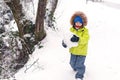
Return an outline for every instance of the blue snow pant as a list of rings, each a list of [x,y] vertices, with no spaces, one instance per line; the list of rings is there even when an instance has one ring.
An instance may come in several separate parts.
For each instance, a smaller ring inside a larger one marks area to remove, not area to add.
[[[77,71],[77,74],[76,72],[75,78],[81,78],[81,80],[84,76],[85,70],[85,65],[84,64],[86,56],[75,55],[71,54],[70,63],[70,64],[74,71]]]

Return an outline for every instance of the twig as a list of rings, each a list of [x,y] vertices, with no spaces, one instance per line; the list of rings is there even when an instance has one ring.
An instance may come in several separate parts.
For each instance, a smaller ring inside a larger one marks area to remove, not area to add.
[[[28,69],[29,69],[40,59],[38,59],[35,61],[27,68],[26,69],[24,72],[26,73]]]

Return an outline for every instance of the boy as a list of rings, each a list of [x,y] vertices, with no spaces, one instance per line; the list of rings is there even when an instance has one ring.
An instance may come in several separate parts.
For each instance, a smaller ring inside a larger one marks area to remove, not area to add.
[[[84,66],[86,55],[87,55],[87,51],[89,36],[88,29],[84,27],[87,25],[87,19],[86,15],[82,12],[79,11],[79,12],[74,13],[71,18],[70,22],[72,26],[70,29],[70,31],[74,34],[70,40],[72,41],[70,42],[76,43],[74,42],[78,42],[78,45],[76,46],[71,47],[69,50],[70,54],[71,52],[70,64],[73,70],[77,72],[75,76],[76,80],[83,80],[84,75],[85,71],[85,64]],[[67,47],[67,43],[66,45],[64,42],[62,43],[64,47]]]

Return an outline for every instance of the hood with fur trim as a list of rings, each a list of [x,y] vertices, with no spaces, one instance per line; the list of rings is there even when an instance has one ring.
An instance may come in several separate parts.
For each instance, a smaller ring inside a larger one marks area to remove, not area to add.
[[[73,25],[74,25],[74,22],[73,21],[76,16],[80,16],[82,18],[83,22],[83,26],[87,26],[87,21],[88,23],[87,17],[83,12],[79,11],[75,12],[72,16],[70,20],[70,24]]]

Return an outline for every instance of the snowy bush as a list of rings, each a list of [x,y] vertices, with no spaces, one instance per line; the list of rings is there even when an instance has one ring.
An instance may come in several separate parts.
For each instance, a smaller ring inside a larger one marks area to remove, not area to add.
[[[28,60],[29,56],[27,51],[28,51],[25,46],[24,44],[24,40],[23,42],[19,37],[15,37],[10,33],[12,32],[2,32],[4,33],[0,34],[0,79],[7,79],[14,76],[14,75],[18,70],[24,66],[24,65]]]
[[[13,15],[11,11],[6,4],[2,3],[0,3],[0,25],[2,25],[2,26],[6,24],[9,24],[12,19],[13,21]]]

